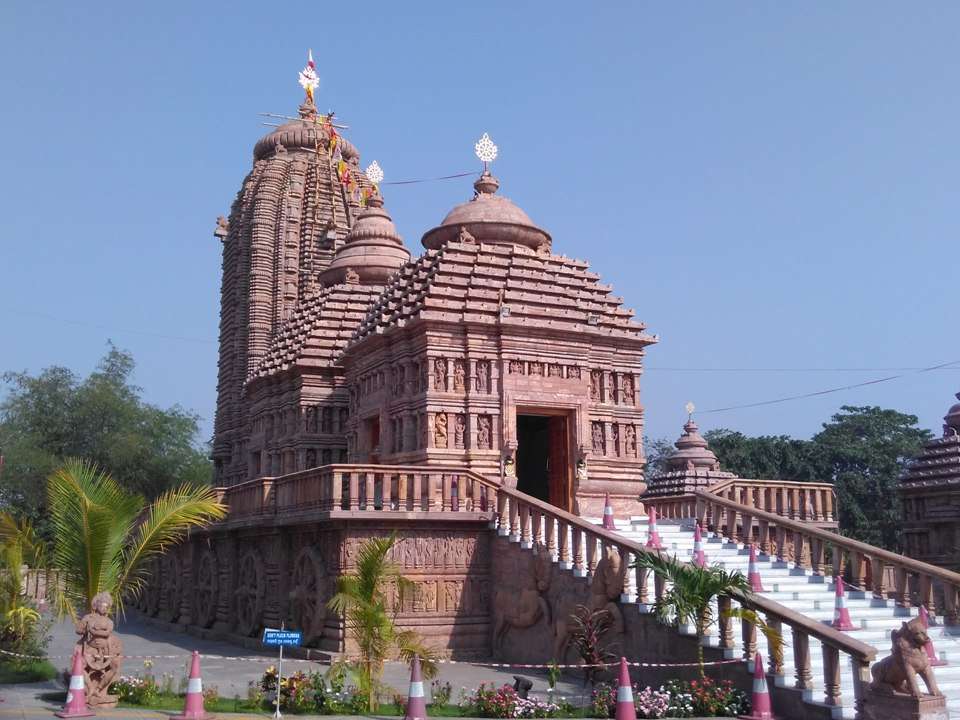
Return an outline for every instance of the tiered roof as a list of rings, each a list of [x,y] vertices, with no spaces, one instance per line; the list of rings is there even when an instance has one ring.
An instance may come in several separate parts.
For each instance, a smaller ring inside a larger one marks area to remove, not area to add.
[[[644,333],[645,325],[633,320],[634,312],[622,307],[622,298],[612,295],[610,286],[599,283],[599,276],[589,271],[587,262],[556,255],[537,253],[521,245],[469,241],[448,241],[440,250],[429,250],[416,261],[405,266],[391,280],[359,327],[353,341],[419,320],[516,325],[610,337],[634,339],[647,345],[657,340]]]
[[[381,286],[367,286],[349,282],[322,289],[299,306],[273,341],[266,355],[248,381],[267,376],[298,366],[312,368],[326,368],[334,364],[349,341],[357,326],[366,315],[373,301],[381,291]]]
[[[907,489],[911,489],[930,486],[960,485],[960,402],[950,408],[944,419],[943,436],[925,444],[923,451],[907,468],[900,478],[900,483]],[[960,401],[960,392],[956,397]]]

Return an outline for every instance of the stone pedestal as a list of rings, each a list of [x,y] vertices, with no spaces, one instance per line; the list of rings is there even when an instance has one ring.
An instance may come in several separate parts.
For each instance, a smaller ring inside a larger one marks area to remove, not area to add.
[[[866,720],[948,720],[949,716],[944,695],[923,695],[916,697],[901,693],[891,694],[873,690],[868,687],[864,699],[862,716]]]

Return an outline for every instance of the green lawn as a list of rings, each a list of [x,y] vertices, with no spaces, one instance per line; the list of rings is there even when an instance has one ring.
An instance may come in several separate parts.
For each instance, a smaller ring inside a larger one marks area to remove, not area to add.
[[[55,678],[58,674],[57,669],[47,660],[19,663],[0,662],[0,684],[26,683],[44,681]]]

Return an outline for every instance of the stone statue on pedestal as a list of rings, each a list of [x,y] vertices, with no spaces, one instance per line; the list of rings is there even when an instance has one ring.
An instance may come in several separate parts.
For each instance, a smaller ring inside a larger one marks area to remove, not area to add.
[[[83,658],[87,700],[88,706],[106,708],[116,707],[118,696],[108,694],[109,685],[118,677],[121,664],[122,644],[119,638],[113,633],[114,625],[109,615],[112,607],[112,599],[109,593],[101,592],[94,597],[91,603],[91,611],[79,620],[76,625],[76,632],[80,637],[77,643]]]

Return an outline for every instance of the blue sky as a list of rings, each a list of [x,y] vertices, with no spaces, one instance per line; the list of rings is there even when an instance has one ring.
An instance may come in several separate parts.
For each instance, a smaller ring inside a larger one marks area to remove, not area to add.
[[[507,194],[553,235],[555,251],[586,259],[662,341],[650,350],[641,389],[650,435],[676,437],[691,399],[703,410],[809,392],[894,374],[873,368],[923,367],[960,359],[957,328],[960,93],[957,89],[960,5],[946,2],[516,3],[232,3],[8,2],[0,8],[0,119],[6,168],[0,177],[0,369],[30,369],[61,363],[85,374],[105,351],[107,338],[135,353],[138,379],[150,401],[195,409],[210,432],[215,395],[220,247],[212,235],[216,215],[225,214],[247,171],[265,112],[294,114],[302,95],[295,78],[312,46],[321,79],[317,105],[336,110],[366,163],[378,159],[390,180],[443,175],[476,168],[472,144],[486,130],[501,148],[494,168]],[[936,430],[960,383],[960,366],[814,399],[699,416],[701,426],[808,437],[843,404],[875,404],[917,414],[923,426]],[[383,189],[386,203],[409,247],[418,253],[420,236],[472,192],[468,179]]]

